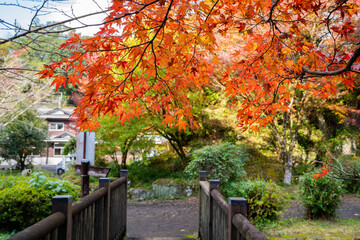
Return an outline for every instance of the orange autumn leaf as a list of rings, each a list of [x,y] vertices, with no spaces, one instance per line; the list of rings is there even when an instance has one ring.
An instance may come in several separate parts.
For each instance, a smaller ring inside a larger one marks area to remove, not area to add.
[[[197,91],[208,85],[216,77],[226,95],[235,101],[239,126],[255,130],[272,123],[275,114],[296,110],[290,103],[296,89],[309,92],[316,97],[326,99],[337,94],[340,87],[344,85],[349,89],[353,88],[358,80],[360,48],[357,44],[356,35],[358,1],[345,2],[333,0],[327,1],[310,0],[304,1],[284,1],[256,0],[252,1],[164,0],[154,1],[142,0],[136,1],[124,0],[113,1],[101,30],[92,37],[83,38],[75,34],[60,47],[71,49],[73,55],[45,67],[39,74],[44,78],[53,78],[53,85],[58,88],[69,83],[78,84],[83,97],[75,112],[83,127],[94,127],[85,123],[96,120],[106,114],[114,116],[123,122],[146,112],[163,115],[165,126],[175,126],[182,130],[188,127],[196,127],[188,94],[192,91]],[[323,34],[331,30],[332,38]],[[330,14],[327,9],[335,9]]]
[[[314,174],[314,178],[319,179],[319,178],[327,175],[329,171],[329,170],[324,167],[323,166],[320,170],[322,171],[320,173],[316,173]]]

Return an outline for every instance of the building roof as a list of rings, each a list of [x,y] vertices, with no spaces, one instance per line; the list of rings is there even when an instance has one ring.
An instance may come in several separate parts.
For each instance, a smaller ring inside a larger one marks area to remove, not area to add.
[[[50,138],[45,140],[47,142],[67,142],[74,137],[75,137],[75,136],[69,133],[65,132],[58,135],[52,136]]]
[[[49,119],[69,119],[71,114],[74,112],[74,109],[66,109],[60,108],[56,107],[58,108],[41,108],[37,109],[37,110],[42,118]]]

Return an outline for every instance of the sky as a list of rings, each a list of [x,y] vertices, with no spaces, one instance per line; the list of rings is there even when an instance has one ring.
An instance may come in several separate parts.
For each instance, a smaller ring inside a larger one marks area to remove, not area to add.
[[[98,11],[101,9],[106,9],[109,5],[110,0],[68,0],[56,3],[53,1],[47,5],[48,9],[47,13],[39,16],[40,23],[45,23],[49,21],[63,21],[74,15],[79,16]],[[24,28],[28,28],[29,24],[35,13],[35,12],[28,9],[21,8],[17,6],[13,6],[10,4],[20,4],[20,5],[32,8],[41,6],[44,0],[0,0],[0,20],[6,21],[11,23],[15,23],[15,21]],[[81,20],[88,24],[101,22],[106,15],[102,14],[86,18]],[[7,38],[15,33],[8,31],[0,23],[0,38]],[[93,28],[86,28],[77,31],[84,35],[91,35],[98,31],[98,27]],[[70,26],[73,27],[78,26],[81,24],[73,22]],[[66,14],[70,16],[65,16]]]

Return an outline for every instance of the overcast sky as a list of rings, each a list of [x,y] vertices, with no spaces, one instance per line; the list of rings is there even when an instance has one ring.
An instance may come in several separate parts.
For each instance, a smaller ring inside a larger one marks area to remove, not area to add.
[[[51,5],[47,5],[48,9],[47,14],[42,14],[39,18],[41,23],[45,23],[49,21],[62,21],[68,18],[62,13],[59,12],[62,11],[70,16],[79,16],[98,11],[102,8],[107,10],[110,0],[69,0],[58,3],[51,2]],[[28,28],[30,22],[35,13],[35,12],[30,10],[14,6],[9,6],[11,4],[16,4],[18,3],[23,6],[32,7],[37,6],[41,6],[43,0],[0,0],[0,18],[1,20],[6,21],[12,23],[16,22],[24,28]],[[104,19],[105,15],[98,15],[81,20],[88,24],[101,22]],[[96,32],[97,32],[98,28],[86,28],[78,31],[85,35],[91,35]],[[0,38],[5,38],[12,34],[11,32],[4,30],[4,26],[0,26]],[[73,23],[69,26],[78,26],[79,23]],[[1,4],[8,4],[8,6],[1,5]]]

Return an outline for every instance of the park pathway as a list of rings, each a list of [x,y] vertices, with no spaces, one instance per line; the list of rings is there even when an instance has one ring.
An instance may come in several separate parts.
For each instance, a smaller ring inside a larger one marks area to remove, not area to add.
[[[167,200],[145,201],[132,201],[128,202],[127,223],[127,240],[170,240],[174,239],[178,240],[187,239],[196,239],[198,232],[198,201],[196,197],[194,197],[184,200]]]

